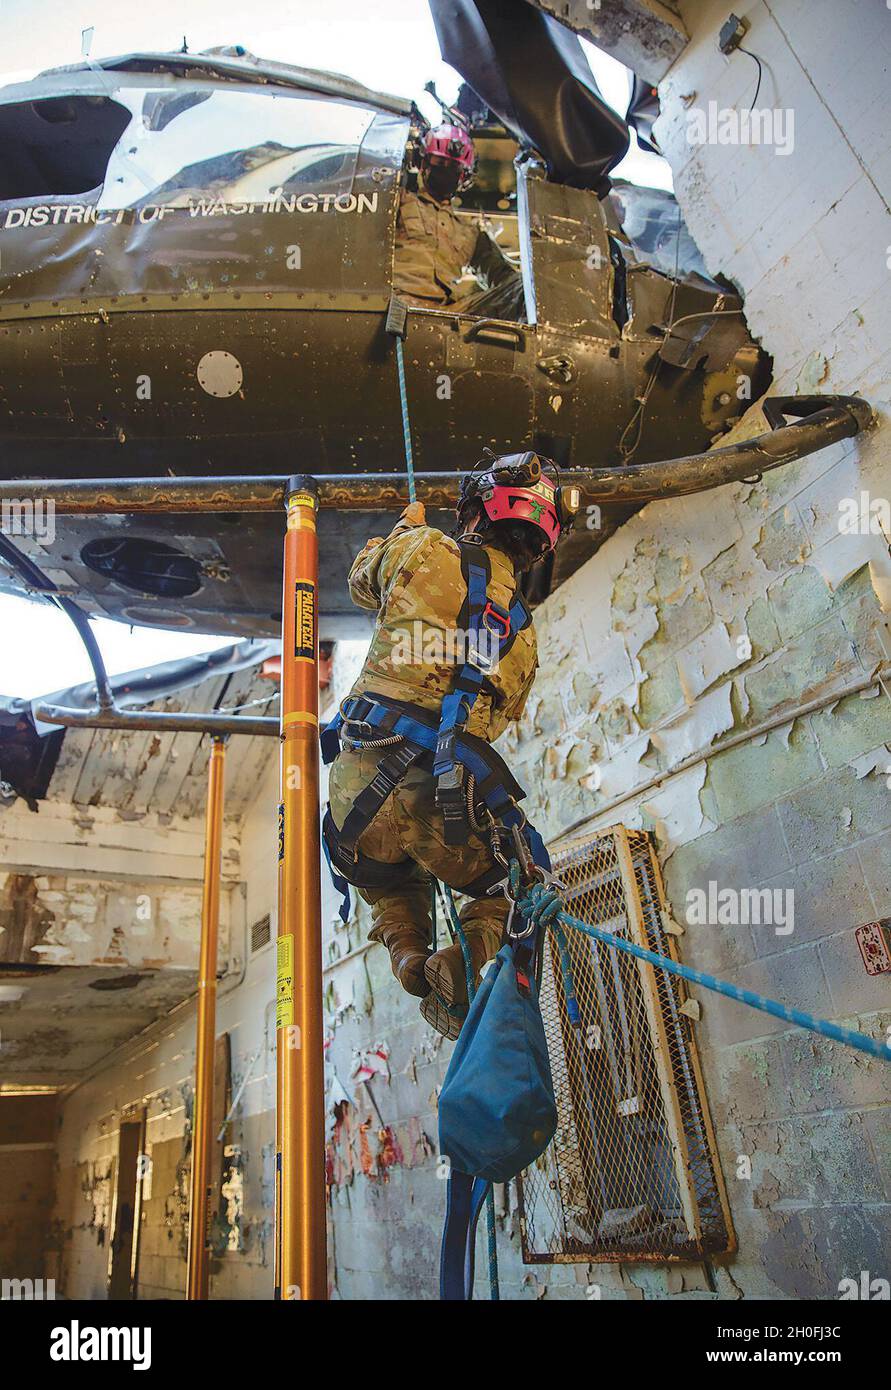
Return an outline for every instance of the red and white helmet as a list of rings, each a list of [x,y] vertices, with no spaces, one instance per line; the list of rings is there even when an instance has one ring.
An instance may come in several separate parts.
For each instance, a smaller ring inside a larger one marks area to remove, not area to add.
[[[551,460],[532,452],[488,458],[462,479],[458,510],[460,515],[466,503],[478,499],[489,521],[523,521],[538,527],[544,534],[546,551],[553,550],[578,508],[580,499],[578,488],[560,486],[555,477],[543,469],[557,470]]]
[[[436,156],[457,164],[460,172],[459,189],[468,187],[473,178],[475,168],[476,156],[472,140],[466,130],[455,124],[444,123],[427,131],[423,144],[423,157]]]

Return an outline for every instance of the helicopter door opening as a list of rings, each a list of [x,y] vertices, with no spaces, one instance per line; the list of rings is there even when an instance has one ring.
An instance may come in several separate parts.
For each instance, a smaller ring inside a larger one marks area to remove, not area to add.
[[[0,146],[3,150],[3,159],[0,163],[0,201],[83,194],[98,188],[104,181],[110,156],[131,118],[130,111],[107,97],[70,95],[23,103],[0,105]]]
[[[477,158],[473,182],[444,203],[435,203],[424,185],[421,151],[415,139],[408,143],[397,220],[392,276],[394,292],[412,308],[430,313],[483,319],[529,327],[533,322],[531,284],[523,269],[514,162],[519,146],[502,126],[473,124],[470,130]],[[504,341],[516,341],[516,333]]]

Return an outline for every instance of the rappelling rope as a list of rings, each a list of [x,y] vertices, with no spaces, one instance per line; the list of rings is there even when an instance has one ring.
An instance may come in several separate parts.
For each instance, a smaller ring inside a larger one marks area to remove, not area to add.
[[[397,367],[408,485],[409,503],[416,502],[416,490],[404,364],[402,335],[395,334]],[[488,1271],[491,1301],[500,1301],[497,1254],[494,1192],[490,1183],[486,1196],[486,1216]],[[472,1002],[475,993],[474,974],[471,952],[449,886],[442,884],[449,910],[452,928],[460,946],[465,970],[468,1004]],[[435,931],[435,886],[433,897],[434,909],[434,935]]]
[[[498,1270],[494,1192],[491,1182],[486,1195],[486,1218],[488,1273],[491,1301],[500,1301],[499,1275]],[[469,1006],[475,995],[475,976],[470,948],[459,915],[455,906],[452,892],[448,885],[443,884],[444,891],[450,914],[452,927],[461,949],[465,972]]]
[[[782,1004],[753,992],[694,969],[580,920],[561,909],[562,899],[555,885],[537,882],[521,890],[519,862],[515,860],[510,865],[510,886],[518,910],[528,922],[547,926],[556,931],[557,924],[579,931],[607,945],[646,961],[664,971],[810,1031],[827,1037],[867,1054],[891,1061],[891,1045],[880,1042],[863,1034]],[[566,981],[566,953],[561,949],[561,966]]]

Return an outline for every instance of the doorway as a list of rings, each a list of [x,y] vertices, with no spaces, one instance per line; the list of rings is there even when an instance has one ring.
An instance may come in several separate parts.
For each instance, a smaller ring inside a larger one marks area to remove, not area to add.
[[[110,1264],[108,1284],[109,1300],[131,1300],[137,1298],[139,1234],[145,1161],[144,1156],[145,1124],[146,1118],[144,1110],[138,1117],[122,1120],[120,1127]]]

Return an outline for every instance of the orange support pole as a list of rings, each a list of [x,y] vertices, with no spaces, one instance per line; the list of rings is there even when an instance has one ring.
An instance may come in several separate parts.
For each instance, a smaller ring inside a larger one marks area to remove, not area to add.
[[[221,852],[224,794],[225,737],[213,737],[209,762],[198,996],[195,1082],[193,1100],[187,1292],[188,1300],[208,1300],[208,1222],[211,1191],[210,1178],[213,1144],[214,1065]]]
[[[287,524],[284,546],[282,624],[281,747],[281,799],[279,811],[279,899],[277,953],[277,1037],[276,1298],[325,1300],[327,1296],[326,1211],[325,1181],[319,782],[317,589],[318,585],[317,490],[312,478],[292,478],[286,490]]]

